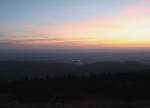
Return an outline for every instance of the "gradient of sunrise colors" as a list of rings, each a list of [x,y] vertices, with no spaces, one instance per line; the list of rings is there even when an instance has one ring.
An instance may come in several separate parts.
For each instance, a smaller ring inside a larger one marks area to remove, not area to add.
[[[0,13],[1,17],[0,22],[0,45],[3,45],[3,47],[12,46],[30,46],[62,48],[71,48],[75,47],[84,48],[88,47],[93,48],[123,48],[150,48],[150,0],[0,0]]]

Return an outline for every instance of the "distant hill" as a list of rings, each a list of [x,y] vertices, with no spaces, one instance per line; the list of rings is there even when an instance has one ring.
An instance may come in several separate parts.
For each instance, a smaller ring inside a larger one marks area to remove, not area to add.
[[[90,64],[80,65],[73,64],[69,63],[65,63],[42,61],[0,61],[0,79],[4,80],[7,79],[18,79],[18,80],[26,78],[26,77],[31,78],[44,78],[48,76],[58,76],[70,74],[73,75],[84,75],[93,74],[106,73],[125,72],[134,72],[146,70],[150,69],[150,66],[145,64],[134,61],[118,62],[111,62],[113,61],[107,62],[98,62]]]
[[[98,62],[94,63],[81,66],[78,68],[79,72],[83,74],[92,73],[98,74],[101,73],[107,73],[122,72],[134,72],[141,71],[145,70],[150,69],[150,66],[149,65],[134,61],[118,62],[109,61],[111,62],[106,61],[108,62]]]
[[[47,76],[52,75],[50,76],[61,75],[68,74],[69,71],[73,69],[73,68],[77,66],[76,65],[68,63],[51,62],[45,61],[1,61],[0,64],[0,78],[3,79],[20,79],[28,77],[29,78],[34,78],[36,77],[41,78],[45,78]]]

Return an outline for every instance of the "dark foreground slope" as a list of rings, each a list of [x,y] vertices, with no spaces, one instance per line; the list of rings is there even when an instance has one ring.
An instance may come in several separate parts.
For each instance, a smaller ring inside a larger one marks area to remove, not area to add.
[[[47,76],[46,78],[42,79],[38,77],[31,79],[26,78],[26,80],[8,81],[4,81],[4,80],[0,82],[0,105],[3,103],[14,105],[18,104],[25,105],[27,104],[28,108],[29,108],[28,103],[32,108],[34,107],[30,104],[36,104],[40,107],[39,103],[43,104],[48,102],[51,107],[46,108],[70,108],[71,106],[75,106],[72,108],[87,108],[91,105],[91,108],[121,108],[141,108],[144,106],[150,106],[150,77],[150,71],[146,69],[149,67],[146,65],[135,62],[130,62],[116,63],[107,63],[101,67],[101,63],[90,64],[82,66],[72,65],[68,64],[64,66],[64,64],[56,63],[50,63],[49,65],[41,64],[35,65],[28,63],[27,67],[32,65],[35,69],[38,65],[37,71],[44,69],[43,66],[44,66],[51,70],[52,67],[57,70],[64,71],[65,68],[67,72],[76,73],[84,72],[88,72],[91,74],[87,75],[66,74],[59,76]],[[24,69],[20,63],[20,65],[13,65],[11,64],[7,71],[12,68],[12,70],[16,66],[17,70],[20,66],[20,70]],[[110,72],[106,72],[102,71],[102,68],[108,70],[113,70]],[[136,66],[133,68],[137,68],[137,73],[134,69],[133,73],[132,70],[133,66]],[[118,67],[120,70],[122,67],[122,71],[114,71]],[[7,67],[7,63],[4,65],[3,63],[3,67]],[[50,71],[55,73],[55,70]],[[53,64],[60,64],[58,65],[52,65]],[[111,64],[107,67],[106,65]],[[141,66],[143,68],[138,68]],[[67,105],[71,105],[70,107]],[[102,67],[105,66],[105,68]],[[12,108],[14,107],[9,107]]]
[[[145,106],[143,105],[149,106],[150,104],[150,72],[146,72],[142,71],[144,72],[137,72],[109,74],[104,74],[88,76],[77,77],[73,76],[69,76],[48,78],[44,80],[38,79],[13,82],[1,82],[0,84],[1,90],[0,88],[0,93],[4,95],[5,93],[5,100],[1,98],[1,101],[6,101],[9,103],[13,103],[14,101],[21,104],[34,103],[47,103],[54,104],[58,103],[64,105],[80,105],[85,107],[86,105],[92,103],[90,104],[94,107],[91,108],[98,108],[93,106],[95,104],[100,106],[106,104],[104,105],[108,105],[109,102],[109,107],[101,107],[104,108],[111,108],[115,107],[122,108],[129,108],[129,106],[133,106],[136,108],[142,108],[138,106]],[[61,107],[64,108],[69,108],[67,107]],[[51,107],[54,108],[58,108],[56,107]]]
[[[32,80],[19,82],[13,83],[11,84],[12,88],[12,90],[18,97],[18,99],[22,100],[31,99],[33,95],[33,100],[35,99],[40,100],[45,99],[43,100],[55,99],[58,101],[68,100],[75,98],[80,98],[89,96],[90,97],[95,97],[112,98],[112,99],[129,101],[150,99],[150,90],[149,86],[150,82],[150,73],[148,72],[138,72],[138,73],[112,74],[103,74],[94,76],[84,77],[74,77],[72,76],[56,78],[50,78],[46,80]]]

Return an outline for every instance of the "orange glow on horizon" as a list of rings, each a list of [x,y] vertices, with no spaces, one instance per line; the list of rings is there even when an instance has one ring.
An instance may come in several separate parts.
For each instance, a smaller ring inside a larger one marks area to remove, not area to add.
[[[62,40],[64,39],[60,40],[52,40],[54,41],[46,39],[44,40],[45,39],[40,40],[40,39],[38,40],[20,40],[18,41],[14,40],[13,44],[24,45],[39,46],[43,47],[45,46],[49,47],[54,46],[59,48],[60,47],[64,47],[62,46],[67,47],[65,46],[80,48],[150,48],[149,40],[148,40],[144,42],[143,41],[141,42],[135,42],[129,41],[129,42],[122,40],[117,40],[111,41],[113,40],[107,41],[107,44],[105,41],[93,39],[94,40],[89,39],[85,40]]]
[[[144,0],[144,2],[138,2],[134,4],[131,4],[125,7],[117,13],[113,15],[109,16],[97,16],[93,18],[76,21],[56,21],[50,24],[34,26],[35,25],[25,28],[27,31],[22,34],[23,36],[20,36],[21,34],[14,34],[17,35],[15,40],[7,39],[7,43],[12,43],[16,44],[25,45],[52,46],[73,46],[82,47],[80,46],[89,47],[98,47],[123,48],[150,48],[150,17],[149,15],[150,11],[150,7],[146,4],[150,2],[149,0]],[[23,38],[19,40],[19,36]],[[0,40],[0,42],[4,42],[4,40]]]

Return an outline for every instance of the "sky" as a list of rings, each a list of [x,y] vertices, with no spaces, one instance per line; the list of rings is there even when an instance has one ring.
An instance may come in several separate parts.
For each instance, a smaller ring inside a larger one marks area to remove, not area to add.
[[[118,48],[150,48],[150,0],[0,0],[0,49],[17,49],[44,48],[57,49],[78,48],[82,49],[87,48],[109,48],[113,49]]]

